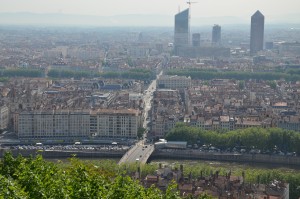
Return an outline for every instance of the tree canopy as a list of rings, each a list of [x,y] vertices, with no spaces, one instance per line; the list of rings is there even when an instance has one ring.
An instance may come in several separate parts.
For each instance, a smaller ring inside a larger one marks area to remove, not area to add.
[[[56,199],[64,199],[68,198],[72,199],[95,198],[103,198],[118,199],[122,198],[131,199],[177,199],[181,198],[178,192],[174,190],[174,184],[170,184],[165,194],[158,189],[153,187],[147,188],[143,187],[138,181],[134,180],[123,171],[117,172],[119,171],[111,172],[110,168],[97,167],[92,164],[87,164],[72,157],[70,161],[70,166],[62,168],[51,162],[47,162],[39,155],[35,158],[24,158],[20,156],[14,158],[8,152],[0,163],[0,198],[9,198],[24,199],[28,198],[33,199],[51,198]],[[114,168],[118,168],[116,164]],[[203,198],[207,198],[207,196],[203,196]]]
[[[93,78],[95,77],[112,78],[135,79],[138,80],[150,80],[155,78],[155,73],[149,70],[145,69],[131,69],[127,71],[117,71],[100,73],[94,72],[83,71],[65,70],[53,69],[48,72],[48,76],[52,78]]]
[[[220,133],[215,131],[207,131],[199,128],[188,126],[179,122],[166,136],[166,139],[172,141],[186,141],[190,144],[194,144],[198,143],[205,144],[211,144],[216,147],[223,149],[230,148],[237,146],[243,146],[249,149],[254,148],[262,150],[268,150],[272,151],[275,147],[279,150],[286,152],[295,152],[300,155],[300,133],[298,132],[276,128],[253,128],[241,129],[224,133]]]
[[[211,80],[212,79],[226,79],[247,80],[251,79],[264,80],[275,80],[284,79],[287,81],[299,81],[300,79],[300,72],[295,70],[284,71],[262,72],[255,72],[233,71],[222,71],[222,72],[212,69],[199,69],[191,68],[193,69],[188,68],[190,69],[171,69],[166,71],[165,74],[170,75],[189,76],[193,79]]]

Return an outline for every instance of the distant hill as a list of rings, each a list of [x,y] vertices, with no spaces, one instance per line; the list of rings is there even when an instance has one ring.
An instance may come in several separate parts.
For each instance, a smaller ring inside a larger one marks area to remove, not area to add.
[[[79,15],[66,14],[56,13],[42,14],[30,13],[18,13],[0,13],[0,24],[5,25],[72,25],[99,26],[163,26],[174,27],[174,16],[162,15],[143,15],[137,14],[127,15],[105,16]],[[204,17],[200,18],[194,17],[191,18],[191,26],[211,26],[214,24],[228,25],[241,24],[250,24],[250,18],[242,18],[231,16],[224,16],[220,17]],[[288,23],[300,24],[300,19],[299,14],[291,14],[288,16],[281,17],[279,16],[266,16],[266,23],[279,23],[283,24]]]
[[[170,26],[174,26],[174,17],[165,15],[127,15],[105,16],[74,15],[55,13],[46,14],[24,13],[0,13],[0,24],[11,25],[71,25],[85,25],[108,26]],[[197,18],[192,18],[192,25],[195,26],[208,25],[212,25],[216,23],[221,24],[233,24],[237,23],[240,24],[247,23],[247,21],[236,17],[228,17],[219,17]]]

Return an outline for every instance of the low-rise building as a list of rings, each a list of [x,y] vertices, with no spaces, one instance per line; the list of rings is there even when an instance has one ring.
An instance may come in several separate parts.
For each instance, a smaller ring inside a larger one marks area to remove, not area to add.
[[[300,117],[298,116],[285,116],[287,117],[283,117],[278,121],[277,126],[278,127],[284,129],[298,131],[299,133],[300,129]]]

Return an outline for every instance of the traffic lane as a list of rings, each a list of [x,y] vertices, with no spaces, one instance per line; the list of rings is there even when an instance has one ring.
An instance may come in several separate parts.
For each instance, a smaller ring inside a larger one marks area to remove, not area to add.
[[[134,146],[136,148],[129,154],[128,155],[127,161],[129,162],[132,162],[136,160],[136,159],[140,153],[141,149],[142,151],[142,146],[139,144],[138,144]]]
[[[127,162],[135,162],[138,158],[140,162],[141,161],[145,158],[145,155],[151,152],[151,147],[147,146],[147,148],[146,148],[142,146],[137,146],[137,148],[131,153],[127,159]]]

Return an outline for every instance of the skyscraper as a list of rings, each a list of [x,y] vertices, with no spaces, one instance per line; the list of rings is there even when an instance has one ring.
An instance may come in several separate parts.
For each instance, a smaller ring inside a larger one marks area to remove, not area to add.
[[[179,54],[178,53],[178,49],[181,47],[184,47],[189,45],[190,30],[189,23],[189,9],[187,9],[175,15],[175,21],[174,40],[174,45],[175,55]]]
[[[200,33],[194,33],[192,36],[192,46],[195,47],[199,47],[200,45]]]
[[[251,20],[251,26],[250,45],[250,53],[251,55],[255,55],[258,51],[263,50],[264,36],[264,16],[260,11],[256,11],[254,15],[252,15]]]
[[[221,26],[215,24],[213,27],[212,32],[212,46],[220,46],[221,44]]]

